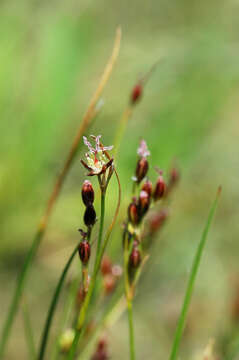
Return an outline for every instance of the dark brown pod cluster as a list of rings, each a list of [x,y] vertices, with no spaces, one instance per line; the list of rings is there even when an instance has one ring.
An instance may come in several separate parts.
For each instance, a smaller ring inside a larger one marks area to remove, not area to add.
[[[157,180],[154,191],[153,196],[155,201],[159,200],[164,196],[166,188],[166,185],[164,180],[162,174],[160,174]]]
[[[137,226],[141,222],[143,218],[146,214],[150,206],[150,197],[147,191],[142,190],[140,193],[139,198],[133,198],[133,200],[130,204],[128,208],[128,219],[130,223],[134,226]]]
[[[140,183],[145,177],[148,171],[149,165],[147,159],[144,157],[143,157],[139,159],[136,168],[136,170],[135,174],[137,183]]]
[[[85,180],[82,187],[82,198],[83,202],[86,207],[86,209],[84,215],[84,221],[85,225],[89,228],[91,227],[95,224],[96,218],[96,213],[93,205],[94,199],[94,190],[90,181],[86,180]]]
[[[149,196],[150,197],[152,193],[153,190],[152,183],[151,181],[147,179],[142,186],[141,190],[147,192]]]
[[[91,251],[91,247],[88,241],[84,239],[83,240],[79,245],[78,251],[80,259],[85,266],[88,262],[90,257]]]

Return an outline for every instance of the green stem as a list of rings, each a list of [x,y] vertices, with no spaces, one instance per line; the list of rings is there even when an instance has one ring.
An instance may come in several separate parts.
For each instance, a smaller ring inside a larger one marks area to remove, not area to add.
[[[40,228],[36,234],[30,249],[28,252],[21,271],[18,278],[17,284],[13,298],[11,303],[9,309],[6,320],[4,324],[1,338],[0,343],[0,359],[4,358],[3,357],[7,341],[12,326],[14,318],[18,309],[19,304],[23,290],[26,280],[27,275],[33,259],[36,253],[42,237],[44,232],[44,228]]]
[[[195,255],[190,274],[188,283],[180,316],[178,321],[177,328],[175,334],[171,352],[169,360],[176,360],[178,352],[180,343],[183,333],[185,325],[187,315],[192,295],[196,277],[199,267],[202,255],[205,245],[207,237],[212,221],[217,205],[221,189],[222,188],[219,188],[215,199],[212,205],[204,230]]]
[[[96,257],[94,266],[93,273],[90,283],[89,289],[86,296],[81,309],[78,321],[77,326],[75,337],[70,351],[67,359],[69,360],[73,360],[76,352],[78,343],[80,339],[82,333],[82,329],[84,324],[87,313],[88,308],[94,289],[97,276],[101,261],[102,255],[101,247],[103,231],[104,226],[105,204],[105,192],[101,190],[101,208],[100,225],[98,239]]]
[[[130,360],[135,360],[135,349],[134,334],[133,319],[133,315],[132,300],[127,299],[128,318],[129,328],[129,334],[130,352]]]
[[[38,358],[38,360],[43,360],[45,352],[48,339],[48,337],[53,317],[59,298],[60,293],[67,273],[74,258],[77,253],[78,249],[78,244],[73,251],[64,268],[59,280],[53,296],[51,304],[49,308],[47,318],[45,324],[44,330],[43,330],[41,343]]]
[[[32,325],[30,319],[28,306],[26,301],[24,298],[23,307],[23,317],[25,334],[29,351],[29,356],[31,360],[36,359],[36,351],[33,333]]]

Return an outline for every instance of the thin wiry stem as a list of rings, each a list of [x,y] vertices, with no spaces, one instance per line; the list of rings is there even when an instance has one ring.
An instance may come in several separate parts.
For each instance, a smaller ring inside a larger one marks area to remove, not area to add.
[[[95,286],[96,281],[103,255],[107,245],[114,226],[116,222],[119,211],[121,200],[121,186],[118,174],[114,167],[114,172],[116,176],[118,184],[119,193],[118,194],[118,201],[114,216],[105,236],[105,239],[102,246],[99,250],[99,252],[96,256],[96,258],[92,276],[88,292],[82,306],[78,320],[75,337],[72,345],[71,349],[67,358],[69,360],[73,360],[76,352],[78,343],[83,334],[83,328],[88,309]],[[99,237],[102,236],[104,219],[102,217],[102,213],[104,216],[105,208],[104,210],[105,203],[105,199],[101,197],[101,200],[103,200],[103,209],[101,201],[101,219],[99,233]]]
[[[74,139],[68,155],[63,167],[57,179],[47,204],[46,209],[34,238],[30,249],[27,255],[21,271],[18,278],[14,294],[9,309],[6,320],[3,326],[2,336],[0,342],[0,358],[3,358],[7,342],[13,323],[13,321],[17,312],[22,293],[24,288],[27,274],[31,266],[33,260],[37,252],[38,247],[43,237],[51,214],[56,201],[59,195],[67,175],[76,157],[81,139],[83,134],[87,129],[92,119],[96,114],[96,105],[110,77],[112,71],[117,59],[119,51],[121,38],[121,29],[118,27],[116,34],[115,40],[112,53],[106,66],[97,88],[91,100],[87,110],[83,118],[79,129],[75,138]]]
[[[73,251],[64,268],[61,275],[56,288],[49,308],[47,317],[43,331],[42,336],[42,338],[39,351],[38,360],[43,360],[44,358],[46,348],[49,334],[53,318],[62,288],[65,278],[72,262],[78,250],[78,244]]]
[[[169,359],[173,360],[177,359],[177,356],[181,339],[182,337],[186,321],[188,311],[193,291],[195,282],[199,267],[203,251],[206,243],[207,237],[212,221],[218,202],[219,196],[221,192],[221,188],[219,188],[215,199],[213,203],[204,229],[194,259],[189,277],[189,279],[183,303],[177,326],[171,352]]]
[[[30,319],[28,304],[27,305],[26,299],[24,299],[23,304],[23,317],[24,325],[25,335],[27,342],[29,353],[29,358],[32,360],[36,359],[36,350],[33,331],[32,325]]]

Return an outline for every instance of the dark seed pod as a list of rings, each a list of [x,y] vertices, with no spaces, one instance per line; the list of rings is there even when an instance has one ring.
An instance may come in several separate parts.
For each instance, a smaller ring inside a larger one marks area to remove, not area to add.
[[[136,179],[137,183],[140,183],[146,175],[148,171],[149,166],[148,163],[147,159],[145,157],[141,157],[138,161],[136,169],[136,171],[135,176],[136,174]]]
[[[149,197],[151,196],[152,192],[152,182],[150,180],[146,180],[141,189],[142,190],[148,193]]]
[[[93,204],[94,200],[94,191],[91,182],[87,180],[85,180],[82,187],[82,199],[85,205],[88,206]]]
[[[138,208],[139,210],[140,218],[144,216],[148,210],[150,205],[150,199],[149,194],[145,191],[141,191],[139,197],[139,203]]]
[[[93,205],[88,205],[86,209],[84,215],[84,222],[87,227],[92,226],[95,224],[96,218],[96,213],[94,208]]]
[[[153,196],[155,201],[156,201],[162,198],[165,192],[166,186],[163,178],[162,175],[160,175],[157,180]]]
[[[78,253],[79,251],[79,256],[83,264],[87,264],[89,260],[91,252],[91,247],[88,241],[84,240],[79,244]]]
[[[134,225],[140,224],[139,223],[140,219],[139,217],[139,213],[137,204],[134,202],[133,202],[129,205],[128,210],[128,217],[130,222]]]
[[[141,84],[139,82],[133,89],[131,95],[131,104],[133,105],[137,103],[140,99],[141,98],[143,89]]]
[[[129,262],[129,266],[132,268],[136,268],[140,265],[141,261],[141,255],[139,250],[135,245],[135,248],[134,246],[130,255]]]

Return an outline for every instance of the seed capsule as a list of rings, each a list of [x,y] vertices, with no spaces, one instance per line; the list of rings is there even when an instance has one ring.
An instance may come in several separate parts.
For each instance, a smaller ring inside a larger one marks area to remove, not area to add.
[[[101,265],[101,272],[103,276],[107,275],[112,273],[112,263],[110,259],[107,255],[105,255],[102,260]]]
[[[141,255],[139,249],[136,247],[135,246],[132,250],[131,255],[130,253],[129,263],[130,267],[135,268],[136,268],[140,265],[141,261]]]
[[[82,187],[82,199],[85,205],[88,206],[93,204],[94,200],[94,191],[91,182],[87,180],[85,180]]]
[[[152,192],[152,182],[150,180],[146,180],[141,189],[142,190],[148,193],[149,197],[151,196]]]
[[[133,225],[137,225],[139,222],[140,221],[138,208],[137,204],[134,202],[133,202],[129,205],[128,210],[128,216],[129,220]]]
[[[136,177],[136,181],[139,183],[141,182],[146,175],[148,171],[149,166],[148,163],[147,159],[145,157],[141,157],[138,161],[136,169],[136,174],[135,172]]]
[[[140,218],[144,216],[148,210],[150,205],[150,199],[149,194],[145,191],[141,191],[139,197],[139,204],[138,206],[139,210]]]
[[[163,175],[160,175],[157,180],[153,196],[155,201],[156,201],[162,198],[164,194],[166,187],[164,180],[162,176]]]
[[[78,253],[79,251],[79,256],[83,264],[87,264],[89,260],[91,252],[91,248],[89,242],[85,240],[84,240],[79,244]]]
[[[140,99],[141,98],[143,89],[141,84],[139,82],[133,89],[131,95],[131,104],[133,105],[137,103]]]
[[[84,222],[87,227],[92,226],[95,224],[96,218],[96,213],[94,208],[93,205],[89,205],[89,207],[88,205],[85,211],[84,218]]]

